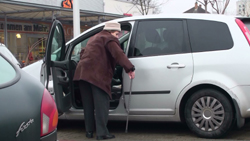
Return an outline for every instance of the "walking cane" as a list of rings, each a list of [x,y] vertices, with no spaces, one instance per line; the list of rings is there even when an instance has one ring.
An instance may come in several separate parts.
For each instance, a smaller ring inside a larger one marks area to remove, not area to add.
[[[130,84],[130,88],[129,99],[127,109],[127,115],[126,128],[125,133],[127,133],[128,129],[128,122],[129,118],[130,104],[130,100],[132,88],[132,84],[133,80],[132,78]]]

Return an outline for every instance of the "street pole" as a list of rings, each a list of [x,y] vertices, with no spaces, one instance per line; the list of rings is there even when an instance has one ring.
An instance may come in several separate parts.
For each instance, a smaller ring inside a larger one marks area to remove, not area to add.
[[[74,37],[78,36],[80,33],[80,15],[79,4],[79,0],[74,0],[73,3],[73,23]]]
[[[98,24],[102,23],[101,22],[101,19],[99,15],[98,17]]]
[[[8,47],[7,40],[8,42],[7,38],[8,40],[7,35],[7,15],[5,13],[5,17],[4,28],[4,43],[6,47]]]

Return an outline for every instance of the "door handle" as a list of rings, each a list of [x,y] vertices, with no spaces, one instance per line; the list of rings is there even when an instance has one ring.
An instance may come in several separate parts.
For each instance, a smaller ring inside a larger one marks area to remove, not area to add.
[[[69,83],[69,78],[61,76],[57,76],[59,82],[58,83],[63,86],[68,87]]]
[[[177,68],[185,68],[185,65],[184,64],[172,63],[172,64],[167,66],[168,69]]]

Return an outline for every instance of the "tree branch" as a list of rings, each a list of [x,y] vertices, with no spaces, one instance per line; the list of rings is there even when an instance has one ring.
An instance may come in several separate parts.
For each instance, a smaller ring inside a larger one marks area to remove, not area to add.
[[[218,3],[217,0],[215,0],[215,1],[217,8],[217,13],[220,14],[219,11]]]
[[[145,12],[144,11],[143,3],[142,0],[140,0],[140,4],[142,13],[143,16]]]
[[[152,8],[153,10],[158,8],[164,3],[160,3],[161,4],[157,5],[158,3],[156,1],[158,0],[132,0],[132,2],[136,7],[142,15],[146,15],[148,14],[150,9]],[[170,0],[163,0],[162,2],[166,3],[166,2]]]
[[[146,16],[148,14],[149,10],[151,7],[150,5],[151,1],[152,0],[148,0],[146,6],[148,7],[145,8],[146,12]]]
[[[141,14],[143,14],[143,13],[140,8],[136,5],[135,5]]]
[[[222,12],[222,14],[224,14],[226,9],[229,4],[230,0],[226,0],[226,3]]]

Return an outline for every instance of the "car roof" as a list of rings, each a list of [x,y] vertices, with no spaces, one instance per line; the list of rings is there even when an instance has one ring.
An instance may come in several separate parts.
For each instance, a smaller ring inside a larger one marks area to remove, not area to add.
[[[161,19],[165,18],[172,19],[194,19],[205,20],[209,20],[224,21],[226,19],[235,19],[235,17],[231,16],[220,15],[214,14],[187,14],[183,13],[185,14],[159,14],[155,15],[139,16],[129,17],[116,19],[112,21],[119,21],[117,22],[124,21],[138,20],[155,19]]]
[[[113,20],[112,21],[122,22],[129,21],[145,20],[150,19],[185,19],[189,19],[206,20],[219,21],[223,22],[227,20],[233,20],[237,19],[233,16],[224,15],[212,14],[206,14],[188,13],[184,13],[182,14],[164,14],[150,15],[140,16],[136,16],[121,18]],[[105,22],[100,24],[99,24],[83,32],[79,35],[75,37],[66,43],[66,45],[70,44],[73,41],[81,36],[87,32],[88,32],[94,29],[99,27],[104,26]]]

